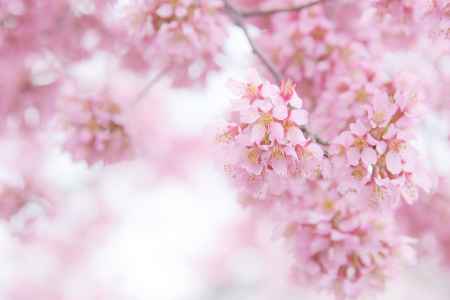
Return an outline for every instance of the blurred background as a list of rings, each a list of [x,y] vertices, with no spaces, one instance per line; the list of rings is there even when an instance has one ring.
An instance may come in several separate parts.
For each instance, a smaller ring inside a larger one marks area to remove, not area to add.
[[[51,142],[46,157],[41,157],[44,167],[35,179],[57,186],[57,196],[65,207],[64,213],[57,213],[58,207],[47,210],[43,201],[32,199],[12,218],[2,219],[0,230],[0,299],[13,300],[155,299],[162,300],[245,300],[333,299],[329,295],[291,285],[286,279],[289,272],[289,260],[280,241],[274,239],[270,224],[255,224],[254,216],[237,202],[235,192],[226,179],[219,164],[206,151],[206,159],[184,156],[182,163],[176,160],[177,152],[173,152],[174,162],[180,166],[180,173],[163,176],[154,165],[149,165],[146,160],[126,161],[104,167],[100,162],[91,166],[74,161],[58,147],[63,137],[43,132],[41,138]],[[238,28],[231,28],[220,63],[223,70],[210,76],[205,88],[184,89],[171,89],[167,78],[163,77],[146,92],[150,95],[158,95],[161,100],[154,104],[165,112],[163,125],[178,136],[193,137],[200,136],[209,137],[217,126],[229,104],[230,93],[225,86],[229,78],[243,78],[243,71],[251,67],[254,59],[244,35]],[[420,258],[418,265],[402,270],[399,276],[387,285],[386,291],[374,298],[382,300],[450,300],[450,270],[442,265],[442,257]],[[448,146],[448,122],[430,114],[425,121],[418,145],[431,164],[444,176],[450,169],[450,150]],[[1,141],[0,181],[5,182],[17,182],[14,161],[21,160],[24,165],[34,159],[32,147],[24,149],[21,141],[12,136]],[[92,59],[86,67],[73,70],[88,82],[95,78],[101,81],[110,75],[111,63],[100,54]],[[388,68],[400,68],[415,58],[407,55],[389,55],[385,58]],[[429,241],[421,242],[421,251],[432,251],[433,243],[431,236]],[[171,141],[154,141],[149,143],[149,147],[166,147]],[[449,220],[443,218],[441,226],[450,227]],[[177,151],[190,151],[181,144]],[[54,218],[42,218],[53,211]],[[41,238],[39,243],[35,242],[36,235]],[[150,97],[142,102],[155,100]]]

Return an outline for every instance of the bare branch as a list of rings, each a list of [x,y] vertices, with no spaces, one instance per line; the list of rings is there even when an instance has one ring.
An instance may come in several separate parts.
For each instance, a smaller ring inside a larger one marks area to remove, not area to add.
[[[245,24],[244,17],[243,19],[244,14],[240,12],[229,4],[228,0],[222,0],[224,4],[225,11],[230,18],[232,19],[236,26],[240,27],[249,43],[250,46],[253,52],[259,59],[272,75],[278,84],[281,84],[282,76],[258,48],[251,37]],[[310,137],[312,139],[317,143],[323,146],[327,146],[330,144],[319,137],[319,136],[312,133],[305,127],[301,128],[306,137]],[[303,5],[300,9],[297,6],[297,10],[308,7],[327,0],[322,0]],[[286,11],[286,9],[273,12],[265,12],[266,15],[278,12]],[[326,157],[329,154],[325,151]]]
[[[329,144],[328,142],[323,140],[317,135],[312,133],[305,127],[302,127],[300,128],[306,137],[309,137],[317,143],[324,146],[329,146]]]
[[[272,9],[243,12],[241,13],[242,17],[246,18],[251,17],[256,17],[267,16],[279,13],[296,12],[300,11],[307,8],[311,7],[324,2],[328,0],[317,0],[306,4],[289,7]]]
[[[147,94],[148,92],[155,84],[159,82],[162,77],[166,74],[169,69],[170,68],[164,68],[152,78],[150,79],[144,87],[137,95],[134,101],[133,100],[133,104],[135,104],[142,100]]]
[[[264,55],[259,49],[256,45],[251,37],[245,24],[242,19],[242,15],[235,8],[231,6],[227,0],[223,0],[225,7],[227,13],[237,26],[241,28],[245,36],[248,41],[253,53],[255,54],[272,75],[277,83],[280,84],[282,79],[281,75]]]

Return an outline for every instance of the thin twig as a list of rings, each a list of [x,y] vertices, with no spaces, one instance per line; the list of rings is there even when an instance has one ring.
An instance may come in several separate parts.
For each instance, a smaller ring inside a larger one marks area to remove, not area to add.
[[[234,22],[236,26],[240,27],[244,34],[253,52],[260,60],[263,64],[269,71],[272,75],[278,84],[281,84],[282,76],[264,55],[259,49],[254,42],[249,33],[243,19],[243,14],[236,9],[226,0],[221,0],[223,1],[225,10],[228,15]],[[305,127],[300,128],[306,136],[311,138],[317,143],[323,146],[327,146],[330,144],[319,137],[319,136],[312,133]],[[305,8],[313,5],[313,3],[309,3],[308,5],[303,5],[303,8]],[[325,0],[315,1],[318,2],[327,1]],[[329,154],[325,151],[326,155]]]
[[[242,17],[246,18],[249,17],[256,17],[267,16],[279,13],[293,12],[297,12],[304,9],[314,6],[323,2],[328,1],[326,0],[317,0],[306,4],[289,7],[272,9],[243,12],[241,13]]]
[[[164,68],[152,78],[150,79],[144,87],[137,95],[133,103],[136,104],[144,98],[148,92],[155,84],[159,82],[162,77],[166,74],[169,69],[168,67],[166,68]]]
[[[310,132],[306,127],[303,126],[300,128],[306,137],[310,137],[317,143],[324,146],[329,146],[329,143],[320,138],[319,136]]]
[[[280,84],[282,79],[281,75],[270,62],[263,54],[256,45],[251,37],[245,24],[242,19],[242,15],[235,8],[231,6],[227,0],[223,0],[225,8],[229,15],[236,25],[236,26],[240,27],[249,43],[253,53],[254,53],[265,66],[269,71],[272,75],[277,83]]]

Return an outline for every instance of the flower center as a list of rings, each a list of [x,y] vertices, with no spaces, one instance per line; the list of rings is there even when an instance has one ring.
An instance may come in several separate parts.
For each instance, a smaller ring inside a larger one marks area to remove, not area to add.
[[[359,165],[353,169],[352,174],[353,177],[359,180],[361,180],[365,177],[366,173],[367,173],[365,168],[363,166]]]
[[[273,158],[278,159],[282,159],[284,158],[284,154],[283,153],[279,147],[276,147],[272,150],[272,154]]]
[[[355,93],[355,98],[356,102],[361,103],[363,103],[367,101],[369,95],[364,88],[359,88]]]
[[[386,115],[384,111],[376,111],[373,116],[373,118],[372,118],[374,122],[378,125],[380,125],[385,121],[385,117]]]
[[[265,125],[269,125],[273,120],[273,117],[269,114],[264,113],[264,115],[263,113],[259,119],[259,121]]]
[[[356,137],[353,143],[353,146],[359,150],[360,151],[361,151],[367,146],[367,142],[361,137]]]
[[[254,164],[258,164],[259,160],[259,153],[258,149],[254,148],[248,152],[247,156],[250,162],[252,162]]]

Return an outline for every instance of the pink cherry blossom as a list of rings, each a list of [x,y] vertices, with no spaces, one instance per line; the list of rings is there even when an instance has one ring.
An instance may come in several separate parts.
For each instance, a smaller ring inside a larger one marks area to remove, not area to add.
[[[305,195],[303,199],[299,199],[293,207],[287,208],[282,220],[282,237],[286,240],[291,253],[295,260],[293,268],[294,280],[300,284],[309,284],[320,290],[325,290],[334,294],[337,299],[356,299],[366,293],[376,292],[383,288],[386,280],[391,277],[406,263],[414,263],[415,258],[411,239],[399,235],[392,215],[383,213],[381,215],[354,205],[352,198],[340,195],[332,190],[316,192],[314,200]]]
[[[302,167],[313,161],[320,161],[323,156],[323,151],[316,145],[304,136],[302,126],[307,124],[307,112],[302,109],[302,101],[295,92],[295,85],[288,81],[283,83],[280,88],[261,79],[255,74],[251,81],[247,82],[232,81],[230,85],[236,93],[232,109],[236,114],[227,127],[219,136],[219,141],[223,143],[230,160],[227,164],[227,168],[231,173],[231,178],[242,178],[244,186],[243,191],[248,187],[247,193],[251,196],[256,197],[254,189],[248,180],[250,179],[263,185],[262,191],[266,190],[263,194],[272,193],[276,190],[281,191],[289,185],[288,180],[290,176],[306,175],[306,169]],[[314,163],[310,168],[310,175],[316,167]],[[259,192],[257,198],[262,198]]]
[[[116,0],[116,7],[118,22],[118,26],[128,30],[132,43],[137,43],[137,48],[144,60],[149,62],[153,68],[159,68],[167,70],[173,77],[175,85],[185,85],[200,81],[204,82],[210,71],[218,70],[217,58],[221,54],[224,39],[226,35],[225,27],[227,19],[219,12],[220,4],[216,1],[194,1],[190,0],[174,1],[163,0],[159,1],[139,0],[128,1]]]
[[[72,153],[75,160],[85,160],[90,164],[102,159],[107,163],[114,162],[128,156],[129,150],[128,137],[120,117],[122,109],[118,104],[104,95],[87,97],[86,100],[74,99],[67,101],[66,106],[73,106],[67,114],[70,138],[65,144],[65,148]]]

